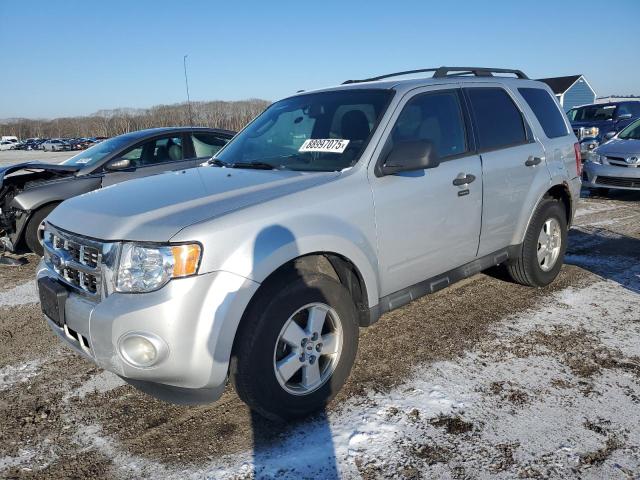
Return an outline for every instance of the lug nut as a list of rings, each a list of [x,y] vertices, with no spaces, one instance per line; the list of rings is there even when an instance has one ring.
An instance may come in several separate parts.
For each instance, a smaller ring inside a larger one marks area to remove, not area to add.
[[[309,358],[309,364],[313,365],[313,364],[315,361],[316,357],[314,355],[310,355]]]
[[[305,360],[305,355],[303,352],[299,357],[299,361],[302,362],[306,361]]]
[[[314,332],[311,339],[312,341],[316,341],[317,340],[319,336],[317,332]]]
[[[308,343],[309,339],[305,337],[301,341],[301,346],[304,347]]]
[[[316,350],[317,352],[321,352],[322,347],[322,343],[318,343],[316,346]]]

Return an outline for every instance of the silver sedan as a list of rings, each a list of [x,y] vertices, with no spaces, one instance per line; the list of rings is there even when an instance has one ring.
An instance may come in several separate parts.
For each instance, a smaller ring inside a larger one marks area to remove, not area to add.
[[[583,185],[592,189],[597,189],[605,191],[612,188],[617,189],[640,190],[640,120],[637,120],[624,129],[609,141],[597,148],[584,165],[583,180]]]

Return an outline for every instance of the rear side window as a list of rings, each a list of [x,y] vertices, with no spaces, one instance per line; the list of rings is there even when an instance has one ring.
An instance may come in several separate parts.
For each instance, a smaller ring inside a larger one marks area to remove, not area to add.
[[[518,90],[534,113],[542,127],[547,138],[555,138],[567,136],[568,132],[566,125],[555,101],[546,90],[537,88],[520,88]]]
[[[525,143],[527,139],[523,118],[520,112],[506,91],[501,88],[471,88],[467,90],[478,133],[478,144],[480,150],[491,150]]]
[[[213,157],[228,141],[228,139],[214,134],[202,132],[194,132],[192,135],[192,140],[195,152],[196,158],[209,157]]]

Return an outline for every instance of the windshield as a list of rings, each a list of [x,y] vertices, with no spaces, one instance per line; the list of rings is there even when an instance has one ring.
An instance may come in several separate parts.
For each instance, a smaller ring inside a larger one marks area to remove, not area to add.
[[[131,138],[126,136],[118,136],[97,144],[63,162],[64,165],[69,165],[78,166],[82,168],[95,165],[115,151],[131,143]]]
[[[216,162],[238,167],[254,166],[305,171],[336,171],[354,165],[361,155],[387,106],[392,93],[390,90],[370,90],[351,89],[339,91],[315,93],[297,96],[274,103],[216,155]]]
[[[612,120],[613,118],[616,107],[615,105],[594,105],[590,106],[577,108],[570,110],[567,114],[571,122],[594,121],[601,121]]]
[[[640,119],[629,125],[621,131],[618,135],[618,139],[629,140],[640,140]]]

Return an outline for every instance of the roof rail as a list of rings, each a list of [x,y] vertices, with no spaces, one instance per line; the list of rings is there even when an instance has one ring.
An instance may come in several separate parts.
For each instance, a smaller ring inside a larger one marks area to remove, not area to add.
[[[442,66],[438,68],[417,69],[399,72],[364,79],[354,80],[348,80],[342,83],[345,84],[358,83],[365,82],[376,81],[388,78],[418,73],[434,72],[432,78],[444,78],[454,76],[465,76],[469,75],[482,76],[493,76],[494,73],[506,73],[513,74],[520,79],[528,79],[529,77],[520,70],[512,69],[477,67],[450,67]]]

